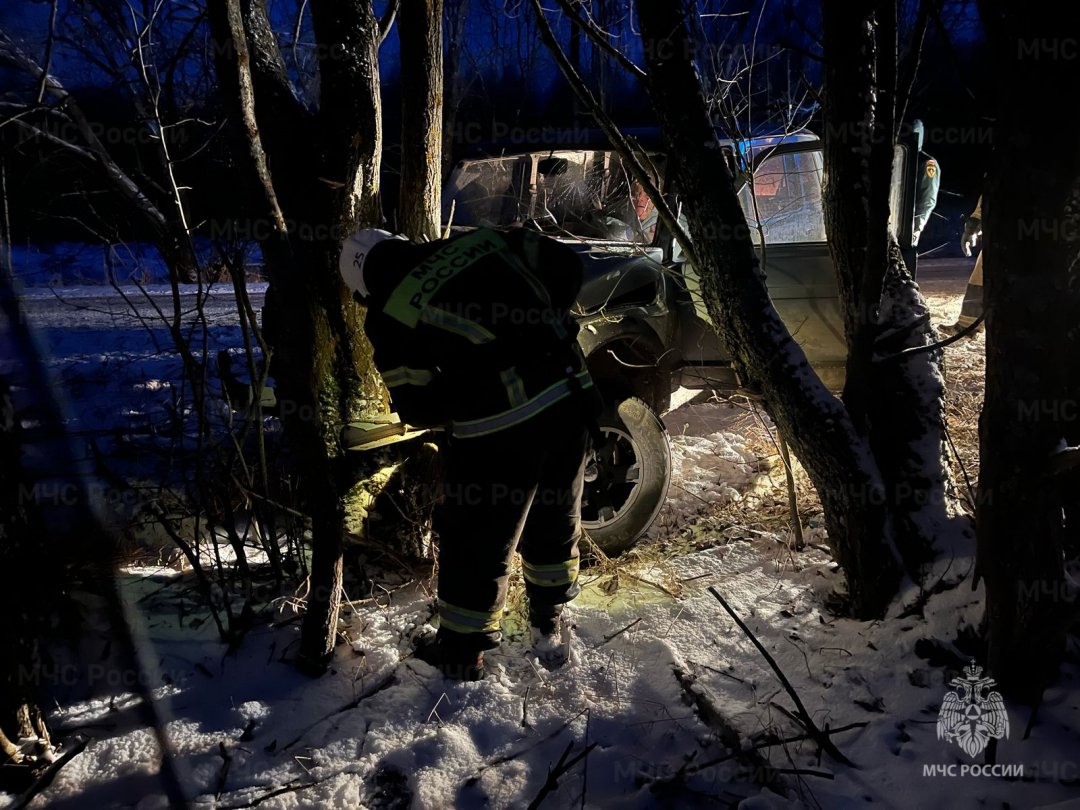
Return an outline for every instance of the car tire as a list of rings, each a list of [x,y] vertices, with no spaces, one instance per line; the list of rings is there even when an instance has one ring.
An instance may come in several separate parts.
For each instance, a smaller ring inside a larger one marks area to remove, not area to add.
[[[671,478],[671,452],[667,432],[659,417],[639,398],[626,398],[605,410],[598,419],[599,428],[606,440],[604,446],[592,453],[587,467],[582,503],[582,525],[593,542],[608,556],[618,555],[632,547],[649,528],[666,500]]]

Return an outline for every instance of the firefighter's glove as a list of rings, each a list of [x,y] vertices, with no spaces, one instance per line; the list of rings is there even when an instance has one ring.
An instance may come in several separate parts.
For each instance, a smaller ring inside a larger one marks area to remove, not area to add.
[[[972,255],[972,251],[982,233],[982,224],[980,218],[970,216],[966,218],[964,230],[961,242],[961,248],[964,256],[969,257]]]

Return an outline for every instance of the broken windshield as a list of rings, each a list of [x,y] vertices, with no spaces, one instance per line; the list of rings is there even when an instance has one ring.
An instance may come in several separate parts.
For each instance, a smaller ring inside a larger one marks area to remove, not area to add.
[[[455,168],[443,196],[443,222],[452,226],[471,227],[503,227],[522,223],[557,237],[650,244],[656,232],[656,215],[653,205],[636,181],[632,181],[617,154],[605,151],[553,151],[504,158],[463,161]]]

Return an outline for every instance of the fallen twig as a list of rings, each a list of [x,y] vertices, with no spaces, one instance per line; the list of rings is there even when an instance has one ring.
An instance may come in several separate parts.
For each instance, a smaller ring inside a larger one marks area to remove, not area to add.
[[[571,759],[567,759],[575,743],[571,739],[555,767],[549,773],[546,781],[537,795],[528,806],[526,810],[534,810],[539,807],[546,797],[557,789],[559,778],[567,773],[575,764],[588,756],[599,743],[592,743],[585,746],[582,751]]]
[[[467,786],[475,783],[483,772],[492,767],[514,760],[519,756],[558,736],[575,721],[590,710],[586,706],[556,729],[532,745],[527,746],[512,753],[497,757],[479,768],[474,776],[470,777],[466,782]]]
[[[635,574],[623,574],[630,578],[639,582],[657,589],[673,599],[679,599],[679,596],[664,586],[656,582],[648,580]]]
[[[244,808],[252,808],[270,799],[284,794],[296,792],[316,786],[319,782],[309,782],[305,783],[294,783],[274,790],[260,796],[248,803],[242,804],[221,806],[220,810],[244,810]]]
[[[283,751],[287,750],[302,740],[309,731],[318,725],[336,715],[357,708],[362,701],[391,686],[396,682],[396,671],[392,669],[387,673],[369,689],[363,692],[350,702],[330,712],[313,722],[296,737],[278,750]]]
[[[721,676],[728,678],[737,682],[748,686],[754,691],[755,686],[744,679],[712,666],[699,662],[688,660],[687,663],[694,667],[698,667]]]
[[[828,772],[809,770],[794,768],[788,768],[786,769],[774,769],[774,773],[802,776],[812,776],[829,779],[835,779],[834,774]]]
[[[645,781],[653,783],[654,787],[678,782],[710,765],[734,759],[739,760],[746,769],[746,778],[751,779],[763,787],[774,787],[776,782],[775,771],[757,752],[757,748],[743,749],[738,731],[709,698],[705,688],[698,685],[694,674],[674,666],[673,672],[687,696],[693,703],[698,717],[717,734],[726,751],[724,755],[709,762],[695,765],[690,764],[699,752],[695,750],[673,775],[661,777],[646,777]]]
[[[597,645],[597,648],[601,647],[632,628],[642,621],[641,616],[628,625],[608,636],[605,636],[603,641]]]
[[[809,733],[805,733],[784,738],[767,740],[745,749],[722,755],[713,759],[698,764],[687,769],[687,773],[693,773],[750,753],[755,752],[779,745],[811,739],[814,737]],[[861,721],[834,728],[827,728],[822,732],[829,735],[864,727],[870,724],[866,721]]]
[[[834,760],[851,767],[858,767],[839,750],[831,740],[814,722],[798,694],[775,660],[750,629],[740,618],[714,586],[709,586],[708,590],[720,603],[725,610],[763,656],[796,706],[796,710],[803,725],[822,749]]]
[[[446,698],[448,702],[447,694],[443,692],[430,712],[425,722],[430,722],[433,716],[438,720],[441,725],[442,722],[442,718],[437,712],[438,707]]]

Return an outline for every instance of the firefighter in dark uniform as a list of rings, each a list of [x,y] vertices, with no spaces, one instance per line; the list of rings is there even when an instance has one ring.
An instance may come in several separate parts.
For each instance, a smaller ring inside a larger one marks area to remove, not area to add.
[[[582,264],[574,250],[524,228],[504,232],[483,228],[450,238],[417,245],[372,228],[346,239],[341,256],[342,279],[366,308],[365,329],[395,409],[408,424],[444,429],[444,486],[432,521],[439,540],[438,601],[439,628],[434,643],[417,649],[417,656],[437,666],[448,677],[473,680],[483,676],[483,651],[497,647],[512,557],[519,550],[534,641],[538,646],[558,636],[562,607],[579,593],[578,578],[581,498],[590,432],[600,405],[576,339],[578,328],[570,312],[582,282]]]

